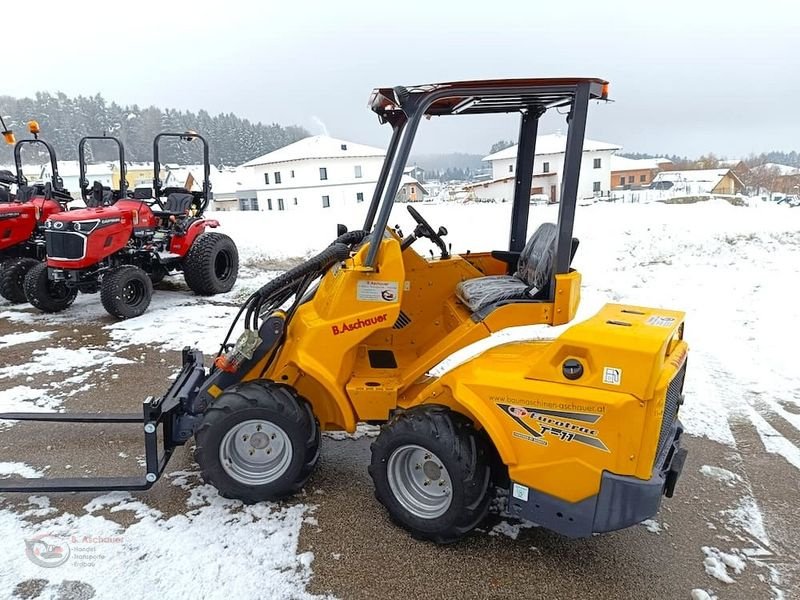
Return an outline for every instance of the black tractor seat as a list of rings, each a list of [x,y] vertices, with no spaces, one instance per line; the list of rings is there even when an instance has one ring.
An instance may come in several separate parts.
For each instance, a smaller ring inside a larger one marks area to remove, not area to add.
[[[11,196],[10,190],[6,187],[0,184],[0,204],[6,203],[10,203],[14,201]]]
[[[187,217],[194,201],[194,196],[190,193],[173,192],[168,195],[164,210],[159,211],[155,210],[152,211],[155,216],[162,218],[168,218],[173,216],[178,217]]]
[[[98,180],[93,183],[91,194],[84,200],[87,207],[90,208],[96,208],[113,204],[115,199],[114,194],[110,188],[102,185]]]
[[[476,278],[460,282],[455,288],[456,296],[474,313],[491,305],[506,301],[527,301],[540,299],[547,295],[553,276],[557,226],[552,223],[544,223],[537,228],[518,257],[516,269],[513,275],[495,275]],[[515,253],[504,253],[498,253],[500,260],[508,261]],[[577,249],[578,239],[572,238],[572,257]]]

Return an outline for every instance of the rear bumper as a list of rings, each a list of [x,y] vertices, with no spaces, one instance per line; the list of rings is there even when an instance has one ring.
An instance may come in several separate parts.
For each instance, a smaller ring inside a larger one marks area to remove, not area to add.
[[[576,503],[571,503],[512,482],[509,503],[509,511],[512,515],[532,521],[568,537],[587,537],[595,533],[619,530],[636,524],[653,516],[658,512],[663,495],[671,498],[688,452],[681,447],[680,441],[683,431],[682,425],[676,420],[671,431],[672,443],[662,451],[651,479],[647,481],[632,477],[603,472],[599,494]]]

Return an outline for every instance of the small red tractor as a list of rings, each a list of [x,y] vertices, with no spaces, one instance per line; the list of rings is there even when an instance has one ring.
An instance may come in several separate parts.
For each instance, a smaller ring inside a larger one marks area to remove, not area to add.
[[[63,212],[72,198],[64,188],[57,167],[57,158],[54,148],[46,141],[39,138],[39,124],[32,120],[27,124],[34,138],[15,141],[13,133],[3,124],[3,135],[7,142],[14,145],[15,174],[8,171],[0,171],[0,296],[13,303],[26,302],[23,284],[29,270],[42,262],[45,257],[45,243],[43,225],[51,216]],[[23,173],[21,151],[24,146],[42,146],[49,156],[52,172],[51,182],[29,184]],[[17,189],[12,192],[12,185]]]
[[[68,307],[79,292],[100,293],[103,307],[116,318],[129,318],[141,315],[150,304],[154,284],[170,274],[182,272],[188,287],[198,295],[212,295],[230,291],[238,275],[238,250],[228,235],[207,231],[220,225],[217,221],[201,217],[210,202],[210,174],[209,148],[205,139],[195,132],[183,133],[161,133],[153,140],[154,170],[153,188],[138,188],[129,194],[126,178],[124,148],[120,141],[112,137],[84,137],[79,144],[80,188],[87,208],[54,215],[45,222],[47,261],[31,269],[25,280],[25,294],[31,304],[46,312],[58,312]],[[200,140],[203,145],[204,172],[201,192],[179,187],[162,188],[159,143],[163,138],[177,138],[184,142]],[[86,175],[86,143],[91,140],[114,141],[119,151],[120,188],[112,190],[96,182],[90,187]]]

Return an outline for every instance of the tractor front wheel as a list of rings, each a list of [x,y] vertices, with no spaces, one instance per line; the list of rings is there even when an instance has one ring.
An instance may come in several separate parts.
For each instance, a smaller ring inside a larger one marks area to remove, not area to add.
[[[279,499],[297,492],[306,482],[318,462],[320,447],[320,430],[309,403],[289,386],[262,379],[239,384],[222,393],[208,409],[196,433],[195,459],[200,467],[203,480],[217,488],[222,496],[241,500],[248,503]]]
[[[41,262],[30,268],[24,280],[24,290],[27,301],[36,308],[42,311],[52,313],[59,312],[69,307],[74,301],[78,293],[77,289],[68,287],[65,283],[50,281],[46,263]]]
[[[122,265],[111,270],[103,276],[100,292],[102,304],[108,313],[117,318],[125,319],[139,316],[145,312],[151,302],[153,287],[149,277],[141,268],[131,265]]]
[[[237,278],[239,262],[237,246],[229,236],[214,232],[208,232],[202,234],[194,241],[183,262],[184,279],[192,291],[198,295],[208,296],[227,292],[231,290]]]
[[[374,482],[376,498],[385,506],[394,522],[409,531],[414,537],[439,543],[453,543],[474,529],[486,516],[490,500],[490,456],[485,443],[466,417],[440,406],[421,406],[396,415],[385,425],[371,447],[372,457],[369,472]]]
[[[24,286],[25,277],[31,268],[39,264],[39,261],[33,258],[22,258],[5,263],[0,274],[0,294],[4,298],[13,303],[22,303],[26,301]]]

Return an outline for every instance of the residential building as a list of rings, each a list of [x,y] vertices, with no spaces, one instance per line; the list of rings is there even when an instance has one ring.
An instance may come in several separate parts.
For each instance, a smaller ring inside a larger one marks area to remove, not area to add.
[[[76,199],[80,197],[80,178],[79,165],[78,161],[58,161],[58,171],[63,183],[64,188]],[[86,167],[86,178],[90,186],[96,181],[100,182],[104,186],[111,186],[113,180],[114,166],[109,162],[94,164],[88,164]],[[42,179],[48,181],[51,179],[51,167],[49,163],[42,167]]]
[[[253,174],[250,170],[239,167],[220,169],[212,168],[210,177],[211,181],[213,202],[212,206],[214,210],[224,211],[241,210],[261,210],[258,200],[257,193],[258,186]]]
[[[424,201],[424,197],[428,195],[428,192],[417,179],[409,175],[403,174],[397,196],[397,200],[401,202],[419,202]]]
[[[143,187],[152,188],[153,184],[154,166],[153,162],[126,162],[126,177],[129,189],[133,190],[139,187]],[[119,189],[119,165],[118,162],[114,164],[114,170],[112,184],[112,189]],[[164,172],[162,168],[162,180],[164,176]]]
[[[744,185],[737,175],[729,168],[711,169],[664,171],[656,175],[650,187],[656,190],[669,190],[677,194],[688,195],[705,195],[710,194],[733,195],[743,191]]]
[[[385,153],[382,149],[321,135],[306,138],[245,163],[242,168],[248,175],[247,180],[257,182],[256,194],[257,204],[260,210],[289,210],[340,207],[369,202],[379,175]]]
[[[634,159],[613,155],[610,160],[611,169],[610,178],[610,189],[635,189],[649,186],[656,174],[663,170],[667,170],[672,165],[672,161],[665,158],[643,159]]]
[[[538,136],[536,142],[532,182],[530,194],[546,194],[552,203],[560,200],[562,175],[566,144],[566,135],[557,133]],[[578,195],[579,199],[607,195],[610,191],[610,164],[613,153],[620,149],[618,145],[587,139],[584,142],[580,173]],[[492,180],[464,186],[477,200],[512,201],[514,191],[517,145],[501,150],[482,159],[491,164]]]

